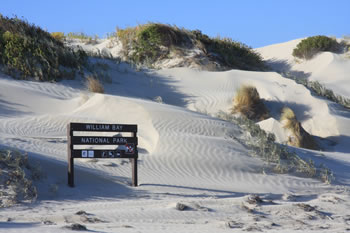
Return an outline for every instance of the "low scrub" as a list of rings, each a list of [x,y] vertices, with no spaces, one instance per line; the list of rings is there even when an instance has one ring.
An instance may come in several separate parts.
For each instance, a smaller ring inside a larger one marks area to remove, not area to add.
[[[307,88],[315,93],[316,95],[324,97],[331,101],[332,101],[339,104],[348,109],[350,109],[350,99],[335,93],[330,89],[327,88],[323,85],[317,81],[309,81],[308,79],[304,78],[298,78],[294,76],[289,73],[280,73],[283,77],[294,80],[297,83],[303,85]]]
[[[317,53],[325,51],[334,52],[339,52],[341,45],[334,39],[330,38],[326,36],[313,36],[302,40],[293,51],[293,56],[300,58],[309,59],[313,58]]]
[[[251,120],[258,121],[260,121],[268,118],[269,117],[269,113],[266,107],[260,98],[259,94],[257,90],[254,86],[243,85],[238,89],[236,94],[234,98],[233,99],[233,107],[231,110],[231,114],[239,113]]]
[[[220,111],[217,117],[226,121],[232,122],[238,125],[243,131],[249,133],[242,137],[244,138],[239,138],[235,136],[231,136],[236,140],[240,141],[244,145],[251,149],[251,155],[258,157],[267,163],[267,169],[271,169],[273,172],[280,173],[290,173],[318,179],[329,184],[334,180],[333,172],[321,163],[317,165],[311,160],[304,160],[295,153],[290,151],[287,146],[275,142],[275,134],[267,133],[259,127],[259,125],[245,117],[235,117],[229,114]]]
[[[31,166],[28,162],[28,156],[15,151],[1,149],[0,152],[0,194],[1,198],[0,203],[0,207],[8,207],[23,201],[32,201],[36,199],[37,195],[37,191],[32,182],[35,178],[39,177],[38,169]]]
[[[99,39],[98,35],[90,36],[82,32],[80,33],[73,32],[69,32],[65,37],[68,39],[76,39],[80,40],[86,44],[96,44],[98,39]]]
[[[198,29],[194,31],[191,31],[196,43],[201,45],[199,47],[203,49],[209,56],[213,56],[217,58],[222,65],[231,68],[235,69],[259,71],[265,69],[265,65],[260,54],[254,51],[248,46],[241,42],[235,41],[230,38],[222,38],[218,37],[214,38],[211,38],[206,35],[201,33]]]
[[[309,133],[305,131],[301,124],[297,119],[295,114],[292,109],[286,107],[282,109],[281,120],[283,127],[287,130],[291,132],[291,136],[288,137],[288,145],[304,148],[311,149],[315,149],[313,150],[319,149],[318,145],[317,144],[313,138]]]
[[[152,63],[159,59],[165,58],[169,54],[171,49],[175,46],[179,46],[184,45],[185,41],[189,41],[188,34],[176,27],[172,27],[168,25],[162,24],[157,24],[152,23],[148,24],[140,25],[133,28],[127,28],[123,30],[119,29],[117,31],[117,35],[120,39],[122,43],[124,51],[124,55],[129,58],[135,63]]]
[[[247,70],[261,70],[265,68],[264,64],[260,55],[247,46],[242,43],[234,41],[228,38],[211,38],[197,30],[191,31],[168,25],[162,24],[151,23],[147,24],[136,26],[124,29],[117,29],[117,35],[121,40],[125,57],[132,62],[138,64],[144,64],[150,66],[157,61],[168,57],[172,54],[184,54],[183,50],[196,48],[201,50],[204,56],[218,63],[227,70],[233,68]]]
[[[17,18],[8,18],[0,15],[0,62],[4,67],[4,71],[15,78],[27,79],[33,77],[39,81],[55,81],[68,75],[70,77],[75,76],[75,71],[80,70],[87,60],[86,54],[81,50],[74,51],[73,49],[64,46],[62,42],[54,37],[49,33],[37,27]]]
[[[104,88],[100,81],[95,77],[91,75],[86,78],[86,85],[87,89],[91,92],[100,93],[104,93]]]

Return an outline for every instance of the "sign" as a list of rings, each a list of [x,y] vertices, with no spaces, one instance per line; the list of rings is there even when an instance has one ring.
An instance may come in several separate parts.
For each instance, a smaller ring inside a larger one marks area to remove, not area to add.
[[[125,145],[131,143],[136,143],[137,145],[137,138],[133,137],[105,137],[81,136],[73,136],[72,139],[72,143],[75,145]]]
[[[71,127],[73,131],[88,131],[107,132],[137,132],[137,125],[115,124],[100,124],[80,123],[72,123]]]
[[[137,166],[138,152],[137,147],[138,141],[137,136],[137,125],[111,124],[81,123],[69,123],[67,127],[68,151],[68,185],[74,188],[74,158],[122,158],[128,158],[132,160],[132,182],[133,186],[137,186]],[[127,132],[132,134],[132,137],[114,136],[102,136],[100,132],[121,132],[119,133]],[[97,135],[89,136],[82,136],[84,132],[95,132]],[[98,145],[111,148],[106,149],[102,149],[95,147]],[[86,147],[89,149],[78,149],[74,146]],[[73,132],[80,132],[79,136],[75,136]]]

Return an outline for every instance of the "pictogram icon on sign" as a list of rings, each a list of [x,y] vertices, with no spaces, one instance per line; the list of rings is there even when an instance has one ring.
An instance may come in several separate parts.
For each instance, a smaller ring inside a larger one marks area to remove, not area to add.
[[[128,154],[133,154],[134,152],[134,144],[126,144],[125,147],[126,148],[125,153]]]

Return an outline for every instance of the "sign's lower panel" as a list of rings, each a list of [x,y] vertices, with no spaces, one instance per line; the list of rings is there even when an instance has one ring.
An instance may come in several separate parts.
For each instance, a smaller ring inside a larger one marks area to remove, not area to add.
[[[138,155],[137,151],[133,151],[133,153],[127,153],[126,151],[122,150],[104,150],[88,149],[78,150],[74,149],[73,151],[72,149],[72,154],[73,158],[138,158]]]

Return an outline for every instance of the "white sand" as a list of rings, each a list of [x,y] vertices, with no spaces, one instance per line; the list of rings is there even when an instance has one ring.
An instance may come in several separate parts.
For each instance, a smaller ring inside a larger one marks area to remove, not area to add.
[[[253,72],[234,70],[223,72],[206,72],[186,68],[164,69],[159,71],[135,72],[124,64],[111,66],[112,84],[105,84],[106,94],[93,94],[85,92],[81,80],[65,81],[57,84],[16,81],[1,75],[0,80],[0,145],[16,148],[29,153],[30,160],[40,162],[47,177],[38,182],[38,200],[32,204],[25,204],[0,210],[0,232],[64,232],[69,230],[62,227],[76,223],[84,224],[90,231],[103,232],[235,232],[261,230],[265,232],[293,232],[301,230],[305,232],[343,232],[350,228],[349,204],[350,164],[350,113],[324,99],[312,96],[306,88],[273,72]],[[265,99],[273,117],[259,124],[262,128],[276,133],[279,142],[286,141],[286,134],[278,123],[281,108],[286,105],[293,109],[306,130],[312,134],[329,139],[324,142],[324,152],[296,149],[299,155],[323,163],[334,171],[336,179],[333,185],[327,185],[317,180],[283,174],[265,173],[261,159],[251,157],[247,148],[231,137],[243,138],[244,133],[235,125],[212,117],[220,111],[228,112],[236,89],[246,83],[256,86],[261,97]],[[66,124],[72,122],[94,122],[139,124],[139,187],[130,187],[131,168],[128,160],[117,159],[93,161],[76,159],[75,189],[67,186],[67,163]],[[259,194],[265,203],[258,205],[246,203],[249,194]],[[342,58],[325,64],[328,70],[334,65],[345,66]],[[290,53],[288,42],[286,48],[281,45],[274,45],[280,54]],[[174,208],[178,202],[188,205],[189,210],[179,211]],[[316,210],[307,211],[297,205],[303,203],[313,206]],[[158,103],[152,100],[160,96],[164,103]],[[81,210],[88,213],[81,215],[74,214]],[[335,86],[344,82],[333,82]],[[245,206],[253,210],[248,212]]]
[[[306,77],[312,81],[317,81],[324,85],[328,88],[332,90],[337,94],[345,97],[350,98],[350,94],[349,90],[350,84],[350,79],[348,74],[350,73],[350,52],[338,54],[327,52],[322,52],[318,54],[313,58],[311,60],[297,59],[292,56],[293,50],[301,40],[300,39],[264,47],[256,49],[263,57],[264,59],[269,60],[272,67],[279,71],[289,72],[298,77]]]

